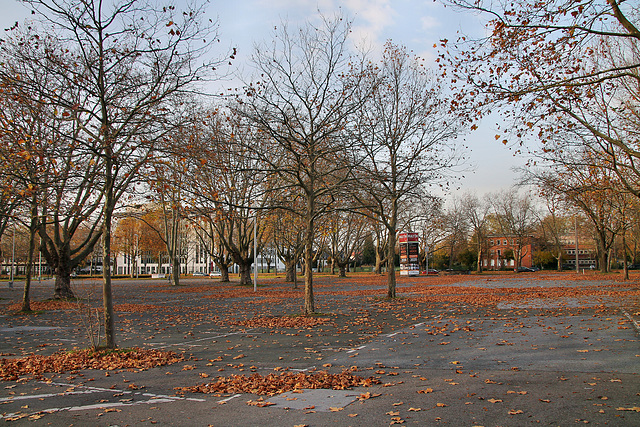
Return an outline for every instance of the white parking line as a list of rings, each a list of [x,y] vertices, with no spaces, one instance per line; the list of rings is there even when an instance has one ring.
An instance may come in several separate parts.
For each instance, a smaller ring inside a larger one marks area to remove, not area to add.
[[[225,403],[233,399],[241,396],[241,394],[236,394],[234,395],[229,397],[221,400],[217,401],[217,403]]]
[[[154,348],[165,348],[175,346],[194,346],[193,343],[210,340],[218,338],[223,338],[235,335],[248,335],[249,330],[243,332],[238,332],[212,336],[195,340],[187,341],[179,343],[162,345],[163,346],[151,347]]]
[[[640,325],[626,310],[622,309],[622,313],[627,317],[634,327],[637,333],[640,333]]]
[[[366,347],[367,346],[363,345],[361,346],[354,348],[356,349],[352,349],[348,351],[346,352],[348,353],[353,353]]]
[[[158,394],[138,392],[108,388],[92,387],[65,383],[43,382],[43,384],[65,387],[82,388],[87,390],[76,390],[57,393],[52,393],[33,395],[16,396],[0,399],[0,402],[10,402],[18,400],[37,399],[41,399],[71,395],[98,393],[117,393],[126,394],[132,396],[141,396],[148,397],[148,400],[142,400],[134,402],[109,402],[85,405],[48,408],[35,412],[30,415],[41,413],[52,413],[64,411],[76,411],[100,409],[147,404],[167,403],[179,401],[184,401],[205,402],[205,399],[192,398],[188,398]],[[15,413],[8,414],[0,414],[0,419],[5,419],[14,417],[20,415]]]
[[[67,392],[53,393],[33,395],[25,395],[0,398],[0,402],[8,402],[21,400],[38,399],[42,399],[52,397],[56,397],[68,395],[91,394],[93,393],[104,392],[100,390],[88,390],[86,391],[77,391]]]

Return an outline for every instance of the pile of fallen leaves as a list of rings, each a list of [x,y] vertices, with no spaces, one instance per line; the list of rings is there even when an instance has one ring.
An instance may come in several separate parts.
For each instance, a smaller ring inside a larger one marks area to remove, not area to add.
[[[331,322],[331,318],[319,317],[295,316],[285,316],[281,317],[262,317],[239,321],[232,321],[228,324],[252,328],[262,327],[267,328],[312,328],[320,325],[324,325]]]
[[[250,393],[258,395],[266,395],[270,396],[294,390],[309,389],[326,389],[343,390],[359,386],[369,387],[376,384],[380,384],[380,380],[374,377],[364,378],[354,375],[348,369],[338,374],[331,374],[325,371],[321,371],[309,374],[300,372],[296,373],[286,371],[263,376],[257,373],[250,376],[232,374],[228,377],[217,377],[215,381],[205,384],[189,387],[178,387],[174,389],[181,393],[187,392],[202,393]]]
[[[122,304],[118,304],[114,305],[114,311],[121,312],[139,313],[143,313],[151,311],[157,311],[163,309],[163,307],[147,304],[140,304],[124,303]]]
[[[77,309],[82,304],[76,301],[56,300],[49,300],[45,301],[30,301],[30,307],[32,311],[60,310],[70,310]],[[7,311],[13,312],[21,310],[22,306],[22,302],[18,302],[11,304],[6,307]]]
[[[12,359],[0,358],[0,380],[16,380],[23,376],[32,376],[40,379],[44,373],[60,373],[85,369],[106,370],[135,369],[144,370],[158,366],[168,365],[184,360],[184,355],[168,351],[133,348],[125,350],[106,350],[96,351],[88,349],[65,353],[61,352],[48,356],[34,355]]]

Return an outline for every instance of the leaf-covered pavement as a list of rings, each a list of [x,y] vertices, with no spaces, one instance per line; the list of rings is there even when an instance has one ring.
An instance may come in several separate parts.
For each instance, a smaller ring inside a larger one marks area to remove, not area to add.
[[[32,419],[65,424],[76,422],[80,413],[102,423],[136,424],[143,419],[172,425],[170,413],[188,408],[195,425],[242,425],[219,421],[242,413],[246,420],[290,420],[281,425],[370,425],[452,423],[487,425],[510,425],[533,422],[562,424],[580,422],[634,425],[638,423],[640,354],[636,321],[640,314],[638,283],[617,281],[613,275],[535,274],[399,278],[398,300],[386,301],[384,277],[358,274],[346,278],[318,277],[315,283],[318,317],[301,317],[302,291],[278,279],[263,279],[257,292],[207,278],[184,280],[185,285],[175,289],[160,281],[114,281],[119,346],[178,353],[185,361],[147,370],[112,366],[101,371],[87,370],[83,364],[62,373],[45,373],[40,384],[30,374],[5,382],[1,413],[12,415],[17,423]],[[1,358],[10,359],[34,354],[43,357],[88,345],[77,304],[66,306],[45,301],[51,289],[43,284],[34,290],[40,315],[14,315],[20,291],[0,290],[3,313],[0,347]],[[290,390],[276,380],[288,385],[328,374],[341,384],[346,370],[360,379],[343,385],[366,397],[317,417],[317,409],[289,410],[287,404],[266,405],[251,388],[275,395]],[[47,413],[49,397],[23,409],[13,395],[31,396],[62,382],[75,388],[92,387],[93,393],[71,393],[58,408],[74,408]],[[99,283],[85,280],[75,284],[88,295],[98,295]],[[133,401],[120,402],[109,390],[125,390]],[[159,396],[148,402],[167,401],[154,406],[141,398],[144,392]],[[99,307],[99,300],[83,299],[82,305]],[[209,413],[199,406],[208,402]]]

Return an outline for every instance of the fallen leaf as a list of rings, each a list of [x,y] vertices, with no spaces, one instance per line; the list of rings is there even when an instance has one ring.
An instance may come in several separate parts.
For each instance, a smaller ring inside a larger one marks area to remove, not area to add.
[[[615,409],[619,411],[631,411],[640,412],[640,407],[629,407],[627,408],[623,407],[619,407]]]

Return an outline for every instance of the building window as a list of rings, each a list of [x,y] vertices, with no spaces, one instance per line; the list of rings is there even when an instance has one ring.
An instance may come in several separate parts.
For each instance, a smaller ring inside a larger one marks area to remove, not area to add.
[[[493,246],[494,245],[494,241],[492,240],[490,240],[490,245]]]
[[[503,255],[501,254],[501,250],[499,248],[497,251],[498,256],[499,256]]]

